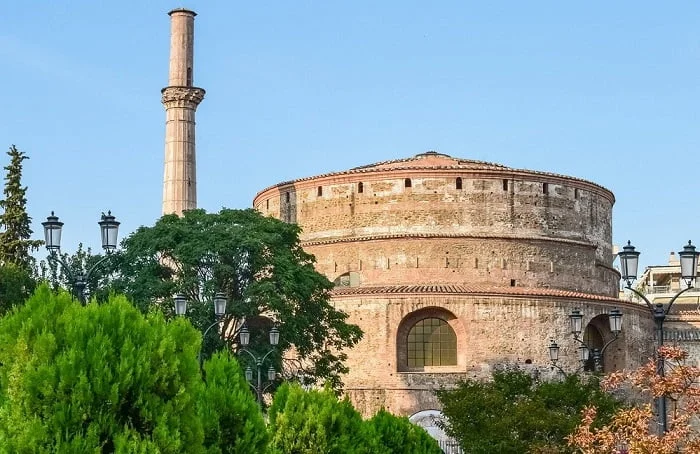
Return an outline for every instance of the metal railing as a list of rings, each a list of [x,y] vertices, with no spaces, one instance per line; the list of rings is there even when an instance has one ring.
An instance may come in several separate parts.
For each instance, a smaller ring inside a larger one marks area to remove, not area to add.
[[[460,447],[456,441],[450,440],[438,440],[439,446],[445,454],[464,454],[464,451]]]

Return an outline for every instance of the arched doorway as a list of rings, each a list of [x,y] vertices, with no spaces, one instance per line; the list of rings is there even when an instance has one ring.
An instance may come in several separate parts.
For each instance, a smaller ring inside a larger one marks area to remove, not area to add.
[[[619,369],[624,366],[624,331],[621,331],[616,338],[610,329],[610,323],[608,314],[600,314],[593,318],[587,325],[584,331],[583,340],[589,348],[589,358],[584,365],[584,371],[612,372]],[[598,357],[598,367],[596,370],[596,354]]]

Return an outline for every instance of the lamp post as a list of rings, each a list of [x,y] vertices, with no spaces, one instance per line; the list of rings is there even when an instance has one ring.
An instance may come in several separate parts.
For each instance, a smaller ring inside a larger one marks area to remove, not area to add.
[[[271,348],[261,357],[246,348],[250,342],[250,332],[244,324],[239,333],[239,338],[241,347],[239,351],[243,352],[250,356],[256,366],[257,374],[257,380],[253,383],[253,369],[249,365],[245,370],[245,376],[246,380],[256,394],[256,399],[261,405],[263,393],[274,383],[277,373],[275,369],[272,365],[267,369],[266,374],[267,380],[263,380],[263,369],[266,359],[275,351],[279,341],[279,328],[273,327],[269,333],[269,341]],[[221,323],[222,318],[226,312],[227,300],[224,293],[218,292],[215,296],[213,302],[216,319],[216,321],[209,325],[203,333],[203,340],[212,328]],[[180,293],[174,296],[174,309],[177,316],[184,316],[187,310],[188,303],[186,297]],[[201,370],[203,370],[202,348],[199,349],[198,360]],[[270,383],[265,384],[266,381]]]
[[[227,299],[225,294],[221,292],[217,292],[214,297],[213,304],[216,320],[207,327],[203,333],[202,338],[204,340],[209,331],[215,326],[220,324],[222,317],[226,314]],[[177,294],[174,298],[174,307],[176,315],[180,316],[184,316],[187,310],[187,300],[185,296],[181,294]],[[203,367],[202,348],[201,346],[198,355],[198,360],[201,371]]]
[[[640,252],[628,241],[627,245],[623,247],[623,251],[619,252],[621,279],[626,283],[625,287],[644,301],[652,316],[655,324],[657,340],[657,374],[661,377],[665,377],[665,368],[663,356],[659,355],[658,349],[664,345],[664,335],[663,324],[673,305],[680,295],[693,288],[692,284],[697,274],[698,252],[690,240],[678,254],[680,258],[681,279],[685,281],[686,287],[675,294],[669,302],[665,309],[662,303],[652,304],[645,295],[633,288],[632,284],[637,277],[639,258]],[[667,421],[666,396],[659,396],[657,400],[657,406],[660,422],[660,431],[663,435],[667,431]]]
[[[592,353],[595,373],[602,371],[602,358],[605,351],[610,344],[617,340],[622,328],[622,312],[616,308],[609,311],[608,316],[610,330],[613,334],[613,338],[606,342],[601,349],[592,348],[585,340],[580,337],[582,332],[582,323],[583,315],[579,309],[575,309],[569,314],[570,330],[574,340],[580,345],[578,346],[580,367],[573,373],[577,373],[584,368]],[[553,366],[566,375],[566,373],[558,364],[560,347],[553,338],[548,348],[551,362]]]
[[[214,297],[213,304],[216,320],[207,327],[203,333],[202,338],[204,340],[209,331],[215,326],[219,325],[223,316],[226,314],[226,307],[228,302],[225,294],[221,292],[217,292]],[[184,316],[187,310],[188,303],[186,297],[180,293],[174,296],[174,309],[177,316]],[[198,361],[201,371],[203,368],[202,348],[201,346],[198,355]]]
[[[106,215],[102,212],[101,219],[97,224],[100,226],[102,247],[107,255],[97,262],[85,273],[81,271],[75,274],[71,270],[70,266],[60,257],[60,246],[62,230],[64,223],[59,221],[58,217],[52,211],[50,216],[48,216],[46,221],[42,223],[44,230],[46,247],[49,253],[48,260],[60,263],[68,276],[71,283],[72,294],[84,305],[86,302],[85,290],[88,282],[93,273],[100,265],[113,256],[111,253],[116,249],[117,245],[118,229],[120,222],[116,221],[115,217],[111,215],[111,210]]]
[[[261,357],[252,352],[246,348],[249,344],[250,338],[250,332],[245,325],[240,331],[240,343],[242,347],[240,351],[249,355],[253,361],[255,365],[257,373],[257,380],[253,383],[253,369],[250,365],[245,368],[245,378],[255,393],[259,405],[262,405],[263,397],[264,392],[273,384],[276,376],[276,370],[272,365],[266,370],[268,383],[265,386],[263,378],[263,369],[265,361],[274,351],[279,342],[279,331],[277,327],[273,327],[269,333],[269,341],[271,348]]]

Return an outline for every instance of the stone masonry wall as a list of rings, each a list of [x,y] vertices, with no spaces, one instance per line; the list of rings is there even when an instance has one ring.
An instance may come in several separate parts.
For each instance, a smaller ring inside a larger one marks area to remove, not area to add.
[[[599,266],[596,261],[595,251],[590,245],[577,242],[564,242],[510,238],[468,238],[420,237],[389,238],[361,241],[318,243],[307,244],[305,249],[317,258],[317,269],[335,282],[343,274],[351,272],[357,273],[360,285],[445,284],[470,284],[512,287],[557,288],[611,296],[617,294],[619,274],[610,267]]]
[[[393,412],[409,415],[421,410],[439,408],[432,391],[442,386],[453,386],[458,380],[468,378],[488,378],[494,366],[507,364],[527,367],[538,366],[545,372],[549,369],[548,347],[550,339],[556,340],[561,347],[561,366],[572,373],[578,367],[577,346],[569,333],[568,313],[573,309],[582,309],[584,326],[594,317],[617,306],[624,312],[622,336],[609,347],[604,356],[606,371],[641,365],[651,354],[649,335],[654,327],[644,307],[622,302],[594,302],[574,299],[496,297],[465,295],[336,295],[333,300],[336,307],[349,314],[349,322],[362,326],[366,334],[349,356],[347,364],[352,372],[345,379],[346,392],[365,414],[371,414],[382,406]],[[446,319],[457,334],[458,350],[458,365],[409,370],[401,349],[405,345],[404,328],[413,323],[412,318],[434,316]]]
[[[454,172],[443,172],[432,177],[407,173],[392,174],[388,179],[375,174],[371,177],[362,175],[327,177],[280,185],[257,195],[254,205],[260,212],[282,219],[289,217],[286,213],[292,210],[296,212],[296,222],[303,227],[303,240],[308,241],[396,234],[400,233],[423,234],[516,234],[522,236],[539,236],[575,240],[591,243],[595,246],[597,260],[607,264],[612,261],[611,240],[611,222],[612,200],[575,180],[567,181],[551,178],[552,182],[514,180],[506,178],[485,178],[473,179]],[[462,178],[462,189],[456,189],[457,178]],[[405,178],[411,179],[411,188],[405,188]],[[364,192],[357,193],[360,182]]]

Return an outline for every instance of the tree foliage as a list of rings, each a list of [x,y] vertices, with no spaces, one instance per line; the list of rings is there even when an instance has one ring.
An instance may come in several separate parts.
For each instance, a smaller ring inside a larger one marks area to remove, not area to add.
[[[208,454],[233,454],[264,453],[267,445],[267,429],[259,407],[248,385],[236,360],[227,352],[223,351],[213,355],[211,359],[204,363],[204,371],[206,383],[199,410],[200,417],[204,427],[204,443]]]
[[[0,226],[2,230],[0,234],[0,264],[13,264],[29,272],[32,268],[34,263],[30,253],[40,247],[44,242],[37,240],[31,240],[32,231],[30,227],[31,219],[26,210],[26,195],[27,187],[21,184],[22,170],[22,162],[29,157],[12,145],[7,153],[10,158],[10,165],[3,167],[6,171],[5,184],[3,193],[4,197],[0,202],[0,207],[4,211],[0,215]]]
[[[29,297],[33,291],[35,286],[35,281],[27,270],[19,267],[11,263],[0,265],[0,317],[14,307],[23,304]]]
[[[122,297],[111,297],[106,304],[82,306],[64,292],[53,294],[47,286],[41,286],[26,305],[0,320],[0,452],[118,452],[122,453],[143,452],[179,453],[261,452],[254,447],[264,446],[265,436],[262,418],[235,361],[226,355],[219,355],[204,365],[209,379],[205,386],[196,358],[201,336],[187,321],[181,318],[167,324],[162,315],[155,312],[145,316]]]
[[[360,415],[347,399],[339,400],[330,389],[305,391],[298,385],[284,384],[278,391],[269,412],[269,428],[271,435],[270,454],[302,453],[349,454],[374,454],[381,453],[377,437],[365,423]]]
[[[93,256],[91,248],[84,248],[83,244],[79,242],[77,250],[73,254],[65,253],[58,253],[58,255],[67,268],[57,260],[47,258],[39,262],[38,277],[42,280],[48,282],[54,291],[62,289],[72,292],[74,280],[79,276],[85,277],[85,292],[87,299],[95,298],[100,302],[106,302],[111,292],[111,279],[113,279],[113,268],[106,264],[100,267],[87,278],[87,272],[98,262],[105,257],[99,254]]]
[[[288,352],[293,348],[294,356],[302,360],[295,363],[295,373],[330,381],[335,387],[340,386],[340,375],[346,372],[344,350],[356,344],[362,335],[357,326],[346,323],[347,316],[333,307],[329,300],[330,281],[314,269],[314,258],[300,247],[298,226],[263,216],[254,210],[226,210],[210,215],[201,210],[186,211],[182,217],[167,214],[152,227],[142,227],[122,242],[123,249],[115,263],[115,271],[120,277],[114,282],[115,288],[125,293],[146,312],[156,308],[171,315],[172,295],[182,292],[191,303],[189,316],[193,324],[203,331],[215,321],[211,301],[216,292],[225,292],[229,301],[227,313],[221,320],[221,330],[226,342],[233,350],[237,349],[238,333],[244,321],[251,331],[251,349],[260,351],[266,347],[267,332],[274,322],[281,332],[279,351]],[[219,334],[214,329],[205,341],[205,355],[220,346]]]
[[[413,424],[405,417],[396,416],[382,409],[377,414],[367,421],[371,428],[378,438],[381,451],[387,454],[441,454],[442,452],[436,440],[431,437],[423,428]]]
[[[108,304],[82,307],[62,292],[55,296],[43,285],[22,309],[0,320],[0,391],[0,445],[12,452],[86,452],[101,448],[109,452],[135,452],[159,450],[163,452],[195,452],[202,444],[202,426],[194,411],[198,388],[201,384],[195,350],[199,343],[199,335],[183,319],[167,325],[157,313],[145,318],[123,298],[116,298]]]
[[[443,413],[447,419],[443,427],[449,435],[456,439],[466,452],[479,453],[571,452],[566,442],[566,437],[581,420],[580,411],[587,405],[593,404],[600,408],[602,417],[608,416],[620,405],[617,401],[601,390],[596,379],[592,377],[588,379],[573,375],[566,377],[563,381],[539,382],[523,371],[515,370],[495,371],[491,382],[468,380],[459,383],[455,389],[437,391],[438,397],[443,405]]]
[[[659,434],[659,424],[650,404],[648,403],[616,411],[609,422],[601,425],[599,409],[594,406],[588,406],[582,411],[583,420],[569,438],[570,444],[583,454],[604,453],[623,453],[636,454],[649,453],[668,454],[682,452],[700,452],[700,437],[696,429],[692,428],[692,421],[700,416],[700,368],[686,364],[688,353],[678,347],[665,346],[658,349],[658,354],[666,364],[664,376],[659,375],[656,360],[651,360],[640,368],[632,371],[611,373],[602,383],[605,389],[612,390],[628,385],[647,396],[649,399],[665,397],[670,404],[668,410],[668,431],[664,434]]]

